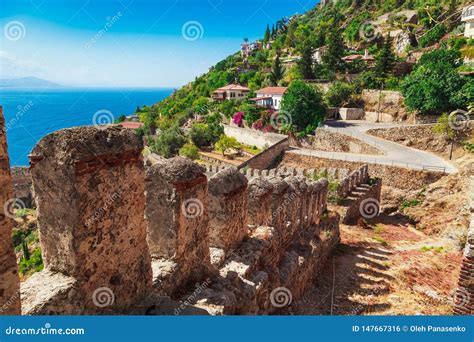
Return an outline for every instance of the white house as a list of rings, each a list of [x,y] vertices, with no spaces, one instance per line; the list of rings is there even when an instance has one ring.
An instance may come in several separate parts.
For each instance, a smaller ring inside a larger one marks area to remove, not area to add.
[[[474,38],[474,5],[470,5],[470,6],[465,7],[462,12],[461,22],[465,22],[465,27],[464,36],[468,38]]]
[[[244,58],[249,56],[253,51],[257,51],[262,49],[262,43],[257,41],[257,42],[241,44],[241,53]]]
[[[279,110],[283,96],[287,89],[287,87],[267,87],[256,91],[256,97],[250,100],[255,101],[257,106],[277,110]]]

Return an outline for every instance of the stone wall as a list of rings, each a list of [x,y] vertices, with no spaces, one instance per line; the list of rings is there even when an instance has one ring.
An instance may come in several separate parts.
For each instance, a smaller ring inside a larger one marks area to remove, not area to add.
[[[266,149],[260,153],[251,158],[240,165],[239,164],[239,168],[249,167],[251,168],[263,170],[271,167],[278,159],[289,147],[289,143],[288,138],[286,138]]]
[[[362,154],[383,155],[382,151],[362,141],[351,136],[330,130],[321,128],[317,128],[314,136],[309,136],[302,141],[302,147],[321,151],[340,152],[345,152]]]
[[[145,296],[151,287],[151,265],[146,238],[146,225],[144,219],[144,173],[141,153],[142,141],[132,131],[118,127],[107,128],[81,127],[55,132],[43,138],[33,150],[30,156],[30,162],[38,213],[38,223],[45,270],[28,279],[22,287],[22,298],[27,314],[57,313],[64,314],[117,313],[126,312]],[[49,292],[37,290],[43,284],[50,284]],[[68,298],[61,306],[60,298]]]
[[[15,253],[14,253],[12,236],[13,220],[13,210],[15,206],[15,199],[13,196],[13,192],[6,138],[5,123],[3,115],[3,109],[0,105],[0,315],[16,315],[20,313],[19,279]]]
[[[458,287],[454,301],[454,314],[459,315],[474,315],[474,177],[471,177],[470,182],[470,193],[469,204],[471,211],[471,219],[470,226],[468,229],[466,244],[464,251],[459,278]]]
[[[267,314],[280,308],[274,291],[282,287],[295,299],[309,287],[339,240],[338,214],[327,211],[328,180],[313,182],[302,171],[286,169],[257,171],[252,176],[236,168],[227,168],[206,177],[211,172],[183,157],[148,160],[145,171],[141,153],[141,142],[131,131],[118,127],[105,128],[83,127],[64,130],[48,135],[34,149],[30,157],[35,197],[38,207],[38,221],[45,268],[22,284],[22,306],[25,314],[77,314],[168,313],[172,307],[176,315],[192,312],[215,314]]]
[[[415,170],[401,167],[373,164],[368,164],[369,173],[373,177],[382,178],[385,186],[390,186],[404,190],[416,190],[430,184],[435,182],[446,174],[439,172]],[[336,168],[347,169],[353,171],[365,164],[361,162],[353,162],[338,160],[309,156],[304,156],[292,153],[287,150],[282,161],[281,166],[292,167],[297,168],[303,166],[316,169],[329,167]]]
[[[279,134],[275,133],[265,133],[261,131],[248,128],[242,128],[228,125],[224,125],[224,131],[225,135],[236,138],[238,142],[248,145],[252,146],[254,145],[260,148],[271,146],[287,138],[286,135]]]
[[[204,168],[183,157],[177,157],[159,162],[146,169],[146,218],[148,225],[148,242],[153,264],[153,278],[154,286],[166,288],[165,292],[173,292],[172,290],[196,281],[209,273],[210,268],[209,245],[209,225],[207,179]],[[172,272],[167,272],[168,267],[172,267]]]

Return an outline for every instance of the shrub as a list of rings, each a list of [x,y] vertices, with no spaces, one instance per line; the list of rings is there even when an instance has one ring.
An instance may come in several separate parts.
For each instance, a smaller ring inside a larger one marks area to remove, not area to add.
[[[341,107],[349,102],[354,91],[353,87],[349,84],[344,82],[336,81],[330,87],[325,95],[325,100],[328,105],[332,107]]]
[[[166,158],[170,158],[176,156],[178,153],[180,148],[185,144],[187,140],[181,131],[178,127],[173,127],[164,131],[157,137],[155,141],[151,147],[151,150]]]
[[[446,28],[443,24],[439,24],[430,30],[425,33],[419,40],[419,43],[420,47],[426,47],[438,42],[446,33]]]
[[[189,134],[190,139],[195,145],[199,147],[210,146],[216,141],[217,141],[220,136],[223,132],[222,126],[218,124],[195,123],[191,127]]]
[[[307,84],[301,80],[295,80],[290,85],[282,100],[281,109],[291,120],[293,125],[295,125],[299,131],[305,130],[308,125],[317,125],[323,121],[325,113],[325,107],[323,103],[322,95],[320,91]]]
[[[179,151],[179,155],[185,157],[189,158],[193,160],[196,160],[200,158],[199,151],[198,147],[191,143],[186,143]]]

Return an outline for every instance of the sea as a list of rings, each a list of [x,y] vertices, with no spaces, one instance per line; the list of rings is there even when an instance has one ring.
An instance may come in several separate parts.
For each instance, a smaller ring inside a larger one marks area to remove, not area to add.
[[[81,88],[11,89],[2,88],[0,92],[0,104],[3,108],[9,155],[11,166],[28,166],[28,155],[32,149],[43,137],[52,132],[65,128],[88,125],[93,125],[97,123],[108,123],[122,115],[130,115],[134,113],[137,106],[151,105],[163,99],[172,93],[174,89],[164,88],[119,88],[101,89]]]

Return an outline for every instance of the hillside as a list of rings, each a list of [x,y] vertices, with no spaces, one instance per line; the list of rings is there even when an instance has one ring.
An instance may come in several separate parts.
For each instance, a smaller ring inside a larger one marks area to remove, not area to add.
[[[60,87],[60,85],[46,80],[34,77],[22,77],[24,78],[6,79],[0,79],[0,87],[9,88],[41,88]]]
[[[405,97],[405,105],[410,113],[439,114],[460,108],[465,109],[474,101],[474,82],[471,76],[460,73],[472,71],[471,60],[474,48],[473,40],[463,37],[464,25],[461,21],[461,12],[467,1],[444,0],[440,1],[388,1],[380,2],[360,1],[341,1],[316,6],[305,14],[283,19],[267,26],[262,39],[254,43],[245,42],[240,51],[211,67],[209,71],[175,92],[169,97],[151,107],[141,108],[138,112],[141,121],[145,123],[144,134],[153,136],[157,130],[167,136],[156,141],[149,139],[152,149],[167,157],[177,154],[186,141],[197,142],[188,134],[194,124],[199,123],[207,145],[215,143],[222,131],[218,126],[222,122],[230,122],[267,131],[311,133],[324,119],[324,110],[329,107],[362,106],[361,94],[364,89],[380,89],[401,91]],[[281,111],[287,115],[282,124],[274,125],[272,119],[280,107],[256,105],[255,92],[259,89],[273,86],[290,87],[294,102],[281,103]],[[212,100],[216,89],[233,84],[248,88],[242,99]],[[432,78],[442,80],[433,85],[425,69],[433,73]],[[305,104],[301,94],[313,101]]]

